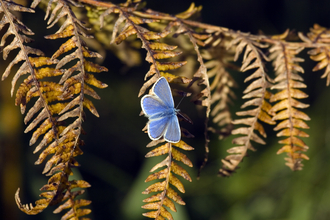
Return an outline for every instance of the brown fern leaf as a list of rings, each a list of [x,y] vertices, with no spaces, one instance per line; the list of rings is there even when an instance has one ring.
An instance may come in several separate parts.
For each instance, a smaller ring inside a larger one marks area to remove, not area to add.
[[[202,10],[202,6],[195,7],[195,3],[191,3],[190,7],[185,11],[175,15],[176,18],[181,19],[189,19],[187,18],[191,19],[192,16],[198,13]]]
[[[75,180],[69,181],[68,179],[72,172],[71,168],[79,166],[78,162],[73,158],[83,153],[80,148],[83,144],[80,135],[82,131],[82,122],[85,114],[83,108],[88,108],[90,112],[98,117],[98,114],[92,102],[84,96],[86,94],[94,98],[100,99],[98,95],[88,84],[99,88],[105,88],[107,85],[97,80],[92,73],[96,73],[108,70],[84,58],[101,57],[97,53],[89,51],[80,35],[88,37],[84,32],[86,29],[82,24],[74,15],[70,7],[66,1],[57,1],[57,5],[53,10],[50,1],[47,9],[46,18],[50,15],[48,22],[51,26],[55,25],[60,18],[65,17],[66,19],[60,28],[55,34],[47,36],[48,39],[69,38],[54,54],[51,59],[46,59],[44,62],[48,60],[52,63],[56,63],[56,69],[46,67],[37,70],[37,79],[51,76],[62,75],[60,83],[49,82],[45,81],[39,82],[39,90],[35,90],[30,84],[30,76],[23,82],[18,90],[16,97],[16,103],[25,105],[33,97],[37,96],[44,97],[46,106],[30,124],[25,131],[26,132],[31,130],[44,119],[44,121],[34,133],[29,144],[34,144],[40,135],[45,135],[33,153],[35,153],[47,146],[40,155],[35,164],[41,164],[49,154],[53,156],[47,161],[43,171],[46,175],[51,176],[47,184],[40,189],[47,192],[44,192],[39,195],[46,198],[36,201],[36,207],[21,204],[17,191],[16,198],[17,203],[21,210],[29,214],[35,214],[41,211],[49,205],[54,205],[65,202],[53,212],[58,213],[65,209],[69,209],[62,219],[79,219],[83,216],[89,214],[92,210],[81,208],[90,204],[90,201],[81,199],[75,200],[76,196],[82,194],[84,190],[72,190],[76,188],[86,188],[91,186],[83,180]],[[28,113],[24,121],[28,122],[41,108],[43,103],[39,99],[35,105]],[[64,126],[64,121],[69,118],[75,118],[71,124]],[[35,7],[39,2],[34,2]],[[61,57],[60,61],[55,59]]]
[[[316,66],[313,69],[313,71],[317,71],[325,68],[325,71],[321,78],[327,78],[326,85],[329,86],[330,82],[330,29],[315,24],[313,28],[311,28],[311,30],[307,35],[307,37],[305,36],[301,33],[299,33],[300,38],[307,43],[316,44],[321,44],[315,48],[307,52],[310,54],[310,58],[313,60],[318,62]]]
[[[144,194],[157,193],[143,200],[146,204],[141,207],[149,210],[157,210],[143,213],[144,216],[155,219],[164,219],[173,220],[171,213],[164,207],[166,207],[175,212],[176,210],[174,202],[175,202],[181,205],[185,205],[185,203],[175,190],[174,191],[173,186],[182,193],[186,192],[185,191],[184,187],[179,178],[176,177],[176,175],[180,176],[187,180],[191,182],[192,180],[190,176],[187,171],[183,168],[175,161],[179,161],[188,166],[193,167],[192,163],[187,156],[175,148],[179,148],[185,150],[193,150],[193,148],[182,141],[176,143],[166,143],[158,147],[146,154],[146,158],[168,154],[168,156],[161,162],[155,165],[149,172],[154,172],[149,175],[145,181],[146,182],[158,179],[163,181],[160,182],[156,182],[149,186],[146,190],[142,192]],[[147,147],[152,147],[164,141],[157,140],[159,141],[153,141],[148,144]],[[156,172],[155,171],[165,166],[167,167]]]
[[[130,36],[135,35],[142,41],[142,48],[146,49],[147,53],[146,59],[151,65],[149,70],[145,76],[145,79],[151,77],[142,87],[139,93],[139,97],[145,93],[147,89],[157,81],[157,79],[163,76],[170,82],[181,83],[188,83],[192,81],[184,77],[176,76],[165,71],[176,69],[186,64],[186,61],[170,62],[162,62],[157,60],[166,59],[176,57],[182,53],[174,51],[177,47],[161,42],[161,39],[165,38],[170,32],[175,23],[170,23],[160,32],[153,32],[141,26],[141,24],[146,24],[160,21],[156,19],[151,19],[141,18],[133,13],[137,6],[133,4],[127,4],[125,5],[117,6],[115,5],[107,9],[100,18],[101,27],[103,25],[103,21],[105,17],[112,13],[118,13],[118,18],[114,26],[111,43],[119,44]],[[121,30],[119,31],[120,26]]]
[[[302,88],[306,88],[306,86],[303,82],[303,78],[298,73],[303,73],[304,71],[302,67],[297,63],[305,61],[295,55],[305,48],[301,47],[286,45],[285,41],[278,40],[270,49],[271,54],[270,57],[273,61],[273,64],[276,72],[275,85],[270,88],[273,89],[281,90],[270,98],[270,102],[277,102],[271,109],[270,111],[276,113],[272,119],[275,121],[281,120],[273,130],[278,131],[277,137],[288,137],[278,142],[285,145],[276,153],[278,154],[286,152],[288,156],[285,160],[287,165],[293,170],[301,170],[303,165],[301,162],[304,159],[309,160],[308,156],[302,153],[306,151],[308,147],[300,137],[308,137],[309,135],[300,129],[306,129],[310,127],[303,121],[310,120],[310,118],[306,114],[296,108],[306,108],[310,105],[302,103],[296,100],[308,97],[308,95],[300,90]]]
[[[5,45],[6,38],[10,35],[14,35],[14,39],[10,44],[4,47],[3,54],[3,58],[6,59],[10,51],[19,47],[20,50],[15,58],[10,63],[2,76],[2,79],[7,78],[10,73],[13,66],[22,60],[23,62],[13,78],[12,82],[11,95],[13,95],[16,83],[19,78],[24,75],[29,74],[29,75],[17,89],[15,104],[20,105],[22,114],[25,112],[27,103],[34,97],[39,97],[33,106],[24,117],[24,122],[27,123],[38,113],[38,114],[25,130],[27,132],[35,128],[40,122],[44,121],[35,131],[30,141],[30,145],[34,144],[39,137],[47,132],[43,139],[46,142],[51,142],[58,132],[56,125],[56,120],[51,116],[56,109],[53,105],[48,105],[48,98],[54,98],[54,93],[59,87],[52,83],[47,81],[41,82],[42,78],[60,75],[62,72],[53,68],[43,67],[57,63],[57,60],[51,60],[50,58],[42,57],[30,57],[30,53],[39,56],[44,54],[41,51],[24,45],[24,43],[28,43],[32,40],[24,35],[33,35],[33,32],[28,28],[11,13],[11,11],[19,11],[34,12],[32,10],[8,1],[8,2],[1,1],[1,12],[5,13],[2,19],[2,29],[5,24],[9,24],[8,30],[3,36],[1,42],[1,46]],[[20,209],[28,214],[36,214],[44,210],[52,200],[49,195],[40,195],[46,198],[37,201],[37,207],[29,206],[23,206],[20,202],[18,195],[18,190],[15,198]],[[57,139],[53,142],[57,145]]]
[[[232,99],[236,99],[236,96],[232,90],[232,89],[237,87],[237,83],[235,81],[231,76],[227,69],[237,69],[239,68],[230,63],[233,59],[232,53],[226,49],[229,40],[219,33],[217,33],[217,38],[208,43],[210,46],[203,54],[203,58],[208,61],[204,64],[208,69],[207,73],[208,77],[212,82],[210,86],[211,94],[211,105],[214,105],[211,109],[210,115],[212,118],[212,122],[220,128],[220,130],[213,127],[209,127],[208,130],[219,135],[219,139],[229,136],[233,128],[232,121],[232,117],[229,105],[233,103]]]
[[[39,137],[47,132],[43,139],[45,143],[52,141],[57,134],[56,122],[52,116],[53,112],[51,111],[56,111],[52,105],[48,105],[48,100],[47,96],[54,97],[54,95],[50,94],[56,92],[57,87],[50,82],[41,82],[40,80],[46,77],[56,76],[62,74],[62,72],[53,68],[43,67],[48,65],[55,64],[58,60],[51,60],[45,57],[29,57],[30,53],[39,56],[44,54],[41,51],[24,45],[24,43],[28,43],[32,40],[24,35],[33,35],[33,32],[28,28],[11,13],[11,11],[19,11],[34,12],[32,10],[8,1],[1,1],[1,10],[4,14],[2,18],[2,24],[1,29],[7,24],[9,24],[8,30],[3,36],[1,42],[1,46],[4,46],[6,42],[6,38],[10,35],[14,35],[13,41],[8,45],[4,47],[3,54],[3,58],[6,59],[10,51],[19,47],[20,50],[15,58],[10,63],[2,76],[2,79],[7,78],[10,73],[13,66],[22,60],[23,62],[13,78],[12,83],[11,95],[13,95],[16,83],[19,78],[24,75],[29,74],[17,90],[15,104],[20,105],[22,114],[25,112],[27,103],[34,97],[39,97],[33,106],[28,112],[24,118],[24,122],[27,123],[38,113],[38,114],[25,130],[27,132],[33,129],[42,121],[44,122],[35,131],[30,141],[30,145],[34,144]],[[41,195],[44,199],[38,199],[36,207],[21,204],[18,193],[19,189],[18,190],[15,197],[17,204],[22,211],[28,214],[37,214],[44,210],[51,202],[53,197],[48,195]],[[53,142],[57,145],[57,139]],[[43,68],[35,69],[42,66]]]
[[[271,105],[265,100],[271,98],[271,93],[267,90],[270,86],[269,80],[271,80],[266,73],[264,67],[264,60],[268,61],[268,59],[261,50],[261,49],[269,46],[258,42],[258,37],[252,36],[251,35],[237,32],[239,33],[232,33],[233,39],[230,44],[229,47],[236,45],[235,61],[237,60],[241,52],[245,49],[241,69],[242,72],[252,69],[256,69],[252,74],[245,79],[245,83],[253,79],[255,80],[245,89],[243,99],[250,99],[243,104],[241,108],[256,106],[257,107],[247,110],[235,113],[239,116],[246,116],[243,118],[234,120],[232,124],[240,124],[247,125],[247,127],[241,127],[232,131],[232,134],[241,134],[242,136],[233,139],[232,143],[238,145],[226,151],[231,154],[222,160],[223,166],[219,171],[220,174],[224,176],[228,176],[237,169],[239,164],[247,154],[248,149],[255,151],[255,148],[252,146],[251,141],[261,144],[265,144],[265,142],[259,135],[254,132],[254,130],[258,131],[261,136],[266,137],[265,131],[262,125],[259,121],[262,121],[268,124],[275,124],[270,115],[271,113]]]

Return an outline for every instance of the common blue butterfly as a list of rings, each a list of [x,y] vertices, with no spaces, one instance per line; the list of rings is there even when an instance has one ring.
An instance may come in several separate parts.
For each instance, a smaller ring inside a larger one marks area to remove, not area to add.
[[[141,100],[141,106],[144,114],[149,118],[148,127],[148,134],[151,140],[157,140],[164,136],[164,138],[167,142],[176,143],[180,141],[181,136],[181,132],[177,115],[178,110],[174,107],[174,103],[170,87],[167,81],[163,76],[156,81],[151,90],[151,95],[145,95]]]

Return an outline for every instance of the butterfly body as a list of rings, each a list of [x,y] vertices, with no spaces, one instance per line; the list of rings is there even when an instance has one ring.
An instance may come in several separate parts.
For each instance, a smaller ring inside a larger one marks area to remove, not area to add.
[[[144,113],[149,119],[148,126],[148,134],[151,140],[158,140],[163,136],[165,140],[172,143],[176,143],[180,141],[181,136],[181,132],[177,116],[177,112],[180,111],[174,107],[174,103],[170,87],[167,81],[164,77],[162,77],[156,81],[151,91],[151,95],[145,95],[141,100],[141,106]]]

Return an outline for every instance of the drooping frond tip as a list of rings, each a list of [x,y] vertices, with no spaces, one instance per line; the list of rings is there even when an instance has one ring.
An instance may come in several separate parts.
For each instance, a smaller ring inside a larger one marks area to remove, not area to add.
[[[174,202],[175,202],[181,205],[185,205],[185,203],[175,190],[172,188],[174,187],[182,193],[186,192],[185,191],[184,187],[180,180],[175,176],[177,175],[191,182],[192,180],[188,172],[175,161],[178,161],[192,168],[192,163],[187,156],[175,148],[179,148],[185,150],[193,150],[193,148],[182,141],[172,144],[170,143],[166,143],[161,145],[147,153],[146,156],[147,158],[151,157],[164,155],[168,154],[168,156],[161,162],[155,165],[149,172],[154,172],[149,175],[145,181],[146,182],[158,179],[163,181],[161,182],[156,182],[149,186],[146,190],[142,192],[144,194],[157,193],[143,200],[146,204],[141,207],[149,210],[157,210],[144,213],[143,215],[150,218],[159,219],[165,219],[174,220],[171,214],[166,208],[166,207],[175,212],[176,210]],[[155,146],[157,143],[161,143],[163,141],[152,141],[147,147]],[[165,166],[165,169],[155,172],[155,171]]]
[[[97,80],[93,74],[108,70],[86,59],[101,56],[89,50],[80,35],[88,37],[84,32],[86,29],[80,21],[74,15],[68,2],[59,0],[48,4],[45,20],[49,17],[48,23],[50,27],[54,25],[62,18],[66,19],[56,34],[45,37],[51,40],[62,38],[69,38],[54,54],[52,58],[42,57],[29,57],[28,54],[42,55],[42,53],[26,46],[20,46],[23,55],[18,55],[9,67],[9,72],[12,65],[21,60],[26,60],[14,77],[12,83],[12,94],[18,78],[25,74],[30,74],[20,85],[16,93],[15,105],[20,105],[23,114],[28,103],[37,98],[34,104],[25,115],[24,122],[28,125],[25,132],[34,131],[29,145],[37,144],[34,154],[43,149],[35,164],[40,164],[47,160],[43,173],[50,177],[47,184],[42,187],[40,197],[35,206],[29,205],[22,205],[17,191],[15,199],[19,208],[27,214],[38,214],[50,205],[54,205],[64,202],[53,212],[58,213],[66,209],[67,210],[61,219],[77,219],[90,213],[92,211],[83,207],[90,204],[89,200],[75,198],[84,193],[84,188],[91,187],[85,180],[69,180],[69,176],[72,175],[72,168],[80,165],[74,158],[83,153],[80,147],[84,144],[80,137],[82,130],[82,124],[85,115],[84,108],[88,109],[94,116],[99,116],[91,100],[87,99],[87,95],[97,99],[100,98],[91,86],[104,89],[107,85]],[[59,83],[48,79],[56,76],[62,76]],[[67,126],[62,122],[70,118],[74,118],[73,122]],[[36,6],[40,1],[35,1],[32,5]],[[51,155],[50,160],[45,159]],[[51,7],[54,2],[56,7]]]

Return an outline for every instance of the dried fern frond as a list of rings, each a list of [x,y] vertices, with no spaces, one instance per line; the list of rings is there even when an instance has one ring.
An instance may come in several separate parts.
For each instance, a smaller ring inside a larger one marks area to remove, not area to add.
[[[298,73],[304,73],[303,68],[298,64],[305,60],[296,56],[303,50],[303,47],[288,45],[283,40],[278,40],[270,49],[271,54],[270,57],[273,61],[273,64],[276,72],[275,85],[270,88],[273,89],[281,90],[270,98],[270,102],[278,102],[271,108],[271,112],[276,113],[272,119],[275,121],[281,120],[273,130],[278,131],[277,137],[288,137],[278,142],[285,145],[276,153],[279,154],[285,152],[289,156],[285,158],[287,166],[294,170],[301,170],[303,165],[301,162],[304,159],[309,160],[308,156],[303,153],[309,148],[300,137],[308,137],[309,135],[300,129],[306,129],[310,127],[303,121],[310,120],[309,116],[296,108],[307,108],[309,105],[296,100],[306,98],[309,96],[300,90],[302,88],[306,88],[306,86],[303,82],[303,78]]]
[[[251,141],[261,144],[266,144],[264,140],[256,133],[254,131],[256,130],[261,136],[266,137],[265,131],[262,125],[259,121],[262,121],[268,124],[275,124],[271,117],[271,105],[266,100],[270,98],[272,94],[267,90],[270,86],[269,80],[271,80],[265,72],[264,62],[269,60],[260,49],[268,47],[268,45],[259,43],[258,37],[238,32],[230,34],[233,38],[233,39],[228,47],[236,45],[236,52],[234,60],[236,61],[241,53],[245,49],[242,62],[241,71],[244,72],[252,69],[256,69],[251,75],[246,78],[244,82],[253,80],[247,88],[245,89],[243,99],[250,99],[241,106],[241,108],[251,107],[253,108],[235,113],[239,116],[246,116],[243,118],[234,120],[232,124],[240,124],[247,125],[247,127],[241,127],[232,131],[232,134],[241,134],[242,136],[233,139],[232,143],[238,145],[226,151],[231,154],[222,160],[223,166],[219,171],[220,174],[224,176],[228,176],[236,170],[239,164],[247,154],[247,150],[249,149],[254,151],[256,149],[252,146]]]
[[[58,213],[67,208],[67,212],[63,215],[62,219],[77,219],[90,213],[92,211],[83,207],[89,205],[91,201],[75,198],[85,192],[80,189],[91,187],[86,181],[80,180],[69,180],[69,175],[72,175],[72,168],[79,166],[79,163],[73,158],[83,153],[79,147],[83,145],[83,141],[79,138],[82,132],[82,123],[84,119],[84,107],[97,117],[99,116],[92,102],[84,96],[85,94],[97,99],[101,98],[98,95],[89,85],[104,89],[107,85],[97,80],[92,73],[96,73],[108,70],[88,60],[89,58],[100,57],[100,55],[91,51],[85,46],[85,42],[81,39],[81,35],[87,38],[86,29],[81,22],[76,18],[67,1],[58,0],[55,7],[53,9],[51,0],[48,5],[45,19],[49,18],[48,23],[50,28],[56,24],[61,17],[66,19],[58,31],[54,34],[46,37],[48,39],[69,38],[66,42],[61,45],[51,58],[40,58],[36,59],[30,58],[31,66],[36,67],[41,67],[47,65],[56,64],[56,68],[44,67],[35,70],[36,76],[29,77],[22,83],[17,92],[16,99],[16,103],[21,105],[21,109],[25,109],[26,104],[34,97],[39,97],[34,106],[30,109],[25,118],[25,123],[32,119],[36,113],[39,113],[25,130],[27,132],[33,129],[39,124],[42,123],[34,132],[30,141],[30,145],[35,144],[40,136],[43,135],[42,139],[36,147],[34,154],[44,148],[35,164],[40,164],[46,160],[47,156],[52,155],[46,163],[43,173],[50,177],[47,184],[40,189],[44,191],[40,196],[45,198],[36,201],[36,207],[21,204],[17,190],[16,197],[16,201],[20,209],[27,214],[36,214],[42,211],[49,205],[54,205],[64,202],[53,213]],[[41,80],[42,78],[63,75],[59,83],[52,82]],[[67,126],[62,122],[70,118],[74,118],[72,123]],[[33,88],[31,83],[34,79],[39,80]],[[40,1],[34,1],[33,6],[35,7]]]
[[[146,204],[141,207],[149,210],[157,210],[143,213],[144,216],[155,219],[165,219],[173,220],[171,213],[164,207],[166,207],[175,212],[176,210],[174,202],[175,202],[181,205],[185,205],[185,203],[175,190],[174,191],[173,186],[182,193],[186,192],[185,191],[184,187],[179,178],[176,177],[176,175],[180,176],[187,180],[191,182],[192,180],[188,172],[175,161],[178,161],[192,168],[192,163],[187,156],[175,148],[179,148],[185,150],[193,150],[193,148],[182,141],[176,143],[165,143],[151,151],[146,154],[146,158],[168,154],[168,156],[161,162],[155,165],[149,172],[154,172],[149,175],[145,181],[146,182],[159,179],[162,182],[155,182],[142,192],[144,194],[157,193],[143,200]],[[163,141],[151,141],[147,147],[151,147],[157,145]],[[155,171],[165,166],[167,167],[156,172]]]
[[[217,127],[211,127],[207,128],[214,133],[218,134],[219,139],[229,136],[233,128],[232,121],[232,116],[229,105],[233,103],[232,99],[236,99],[236,96],[232,89],[238,85],[227,70],[228,68],[233,69],[239,69],[229,62],[233,60],[233,54],[225,48],[228,46],[229,40],[219,33],[217,33],[217,38],[211,40],[210,45],[208,49],[204,51],[203,56],[204,60],[209,60],[204,64],[208,69],[207,75],[211,82],[210,88],[211,92],[211,104],[212,106],[210,114],[212,121]]]
[[[13,15],[11,11],[17,11],[34,12],[32,10],[8,1],[1,1],[1,12],[3,12],[1,30],[6,24],[10,24],[8,28],[1,40],[1,46],[4,46],[3,53],[3,58],[6,59],[11,51],[19,47],[19,51],[14,59],[8,66],[2,76],[2,80],[8,77],[14,65],[19,63],[22,60],[23,62],[13,78],[12,82],[11,95],[14,93],[16,83],[20,77],[29,74],[21,84],[17,90],[15,104],[20,106],[22,114],[25,113],[27,102],[28,104],[33,97],[39,97],[33,106],[24,117],[24,122],[29,124],[25,131],[26,133],[37,127],[30,141],[30,145],[34,144],[40,135],[44,135],[42,143],[54,141],[54,145],[58,145],[57,132],[58,134],[57,124],[52,115],[56,109],[52,108],[54,106],[48,105],[48,99],[54,98],[54,93],[58,87],[50,82],[45,81],[41,82],[40,80],[46,77],[56,76],[63,73],[47,66],[57,63],[57,60],[51,60],[45,57],[37,57],[43,55],[43,52],[25,45],[32,40],[25,35],[33,35],[34,33]],[[53,199],[54,195],[46,194],[42,194],[43,199],[39,200],[35,207],[21,204],[18,194],[19,190],[18,190],[15,197],[17,204],[21,210],[29,214],[36,214],[44,210]],[[14,39],[9,45],[5,46],[7,38],[10,35],[14,35]],[[38,56],[36,57],[30,57],[31,54]],[[43,121],[43,122],[38,128],[37,125]],[[34,121],[30,122],[33,117],[34,117]],[[54,90],[51,94],[50,90]]]
[[[47,144],[51,143],[50,148],[50,152],[59,145],[58,134],[61,127],[59,127],[53,115],[59,113],[59,103],[53,105],[52,101],[63,100],[66,98],[59,98],[61,91],[61,85],[52,82],[44,81],[44,78],[61,75],[63,71],[48,67],[49,65],[56,64],[58,60],[45,57],[29,57],[29,54],[43,55],[42,52],[22,44],[30,41],[29,38],[20,35],[19,31],[31,35],[33,34],[25,25],[10,15],[9,11],[3,10],[7,13],[3,18],[4,24],[10,23],[9,30],[2,39],[4,45],[5,39],[9,34],[14,34],[15,38],[11,44],[5,47],[4,59],[12,49],[20,48],[20,51],[12,62],[8,66],[2,77],[4,79],[8,76],[14,64],[20,61],[24,61],[16,73],[12,81],[12,85],[11,94],[13,94],[17,80],[22,76],[26,74],[30,74],[17,89],[15,104],[20,105],[22,114],[26,109],[26,105],[35,97],[39,97],[35,103],[25,116],[24,122],[29,124],[25,131],[28,132],[36,128],[30,141],[30,145],[34,144],[40,136],[44,135],[42,140],[36,148],[35,152],[39,150]],[[53,176],[49,181],[49,185],[44,186],[41,190],[51,190],[40,195],[44,198],[37,201],[35,206],[22,205],[19,198],[19,188],[15,196],[18,207],[25,213],[33,215],[41,212],[50,204],[60,202],[63,197],[57,190],[53,190],[55,186],[61,187],[67,185],[72,188],[75,188],[74,185],[85,188],[90,186],[84,182],[74,183],[68,180],[66,174],[66,182],[58,177],[63,177],[62,173],[57,173],[57,176]],[[15,5],[12,9],[10,4],[5,3],[1,6],[9,6],[10,10],[19,9],[23,11],[30,11],[21,6]],[[49,173],[53,173],[59,170],[55,168]],[[77,165],[71,160],[70,166]],[[86,202],[78,201],[81,205]],[[78,147],[74,154],[78,154]],[[42,154],[44,158],[48,155]],[[15,41],[16,47],[13,46]],[[60,157],[57,159],[64,159]],[[30,120],[34,118],[32,122]],[[36,163],[41,160],[39,159]]]
[[[206,86],[196,97],[194,101],[195,104],[200,104],[206,107],[205,132],[204,130],[205,142],[205,155],[204,160],[198,172],[198,178],[199,178],[201,171],[208,161],[209,148],[208,146],[209,140],[207,131],[210,131],[217,134],[220,139],[229,135],[232,129],[231,118],[231,114],[228,106],[231,102],[231,98],[235,98],[235,95],[230,88],[237,86],[235,82],[225,68],[225,67],[232,66],[228,61],[232,55],[227,55],[229,54],[225,48],[225,44],[228,43],[228,39],[224,40],[224,35],[220,32],[216,32],[211,35],[205,40],[206,48],[202,52],[202,58],[198,58],[200,63],[200,69],[198,70],[205,68],[205,70],[196,72],[198,73],[193,76],[201,78],[200,82]],[[213,122],[217,127],[210,126],[208,122],[210,115]],[[206,63],[200,62],[202,59],[206,60]],[[197,53],[198,57],[201,54]]]
[[[330,29],[315,24],[313,28],[311,28],[309,33],[308,33],[306,38],[302,33],[299,33],[300,38],[307,43],[314,44],[321,44],[316,47],[316,48],[309,51],[308,50],[308,55],[309,53],[311,59],[318,62],[316,66],[314,67],[312,71],[316,71],[321,70],[325,68],[324,74],[320,77],[323,78],[327,78],[326,85],[329,86],[330,82]]]

